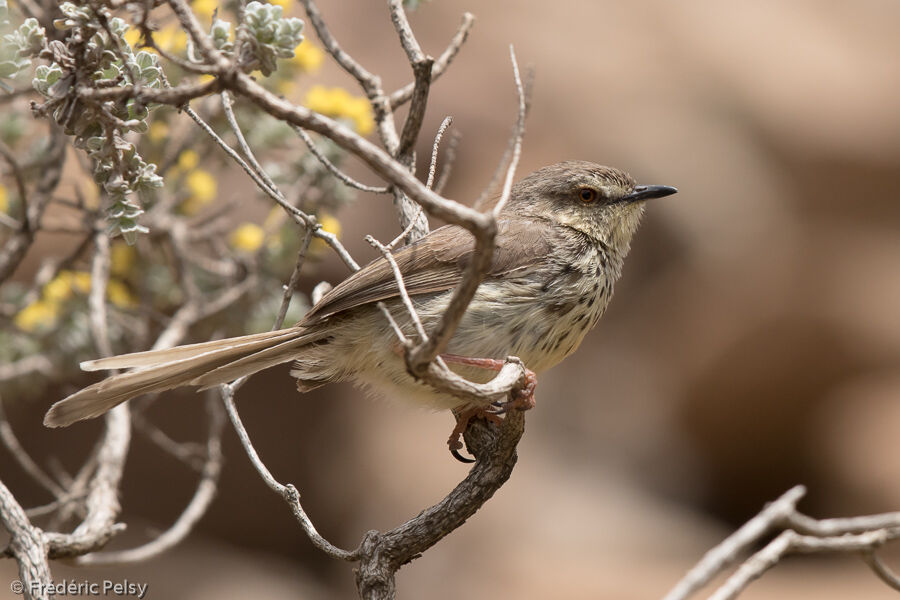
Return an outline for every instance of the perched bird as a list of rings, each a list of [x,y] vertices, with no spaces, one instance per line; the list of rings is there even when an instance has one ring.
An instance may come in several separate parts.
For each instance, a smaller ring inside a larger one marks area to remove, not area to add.
[[[674,187],[638,185],[623,171],[582,161],[567,161],[537,170],[517,183],[499,217],[493,261],[447,348],[447,353],[461,357],[502,359],[517,355],[534,373],[545,371],[573,352],[607,307],[647,199],[675,194]],[[291,360],[301,393],[331,382],[351,380],[391,397],[404,398],[435,409],[469,409],[461,399],[437,391],[409,375],[394,332],[376,304],[383,301],[406,335],[415,340],[415,331],[400,298],[398,285],[388,261],[379,257],[328,292],[296,325],[285,329],[155,351],[134,353],[81,363],[84,370],[129,369],[79,391],[54,404],[43,419],[46,426],[56,427],[95,417],[136,396],[183,386],[212,387]],[[408,292],[427,331],[439,321],[474,249],[474,238],[465,229],[450,224],[393,253]],[[449,361],[447,366],[473,381],[487,381],[493,374],[479,368]]]

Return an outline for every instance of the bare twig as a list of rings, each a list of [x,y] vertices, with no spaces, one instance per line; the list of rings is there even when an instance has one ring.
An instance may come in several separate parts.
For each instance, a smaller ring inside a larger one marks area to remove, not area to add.
[[[762,549],[750,556],[709,598],[716,600],[734,599],[752,582],[778,563],[785,556],[792,553],[859,552],[875,574],[893,588],[900,589],[900,581],[873,553],[886,542],[900,538],[900,512],[849,518],[816,520],[797,512],[796,505],[805,493],[805,488],[797,486],[787,492],[704,556],[666,596],[663,600],[685,600],[699,591],[776,528],[786,528]]]
[[[226,117],[228,123],[236,137],[244,155],[256,174],[264,181],[269,188],[274,190],[278,188],[273,181],[259,163],[245,138],[236,118],[232,107],[233,102],[227,90],[220,93],[223,111]]]
[[[328,28],[314,0],[301,0],[307,15],[325,49],[345,71],[356,79],[365,92],[374,110],[376,123],[378,127],[379,134],[388,151],[393,154],[399,146],[399,142],[393,118],[393,110],[388,99],[381,87],[381,80],[363,67],[360,63],[342,49]],[[300,123],[293,123],[301,127],[308,128]]]
[[[106,428],[97,457],[97,466],[90,483],[86,501],[87,515],[79,526],[70,534],[46,533],[51,558],[69,557],[85,554],[102,547],[116,534],[124,529],[124,524],[117,524],[115,520],[120,509],[118,500],[119,486],[130,441],[131,432],[129,410],[127,404],[121,404],[107,413],[105,419]]]
[[[794,511],[797,503],[806,493],[804,486],[795,486],[765,508],[765,509],[718,545],[706,553],[702,559],[688,572],[664,598],[664,600],[684,600],[709,583],[718,573],[738,559],[738,557],[788,515]]]
[[[390,248],[383,245],[370,235],[367,235],[365,239],[371,245],[382,253],[382,255],[389,264],[391,268],[398,285],[400,296],[410,318],[413,323],[421,341],[427,341],[428,336],[425,330],[404,284],[403,277],[398,265],[391,252]]]
[[[445,187],[449,180],[457,154],[457,150],[461,137],[460,133],[454,129],[448,142],[444,161],[439,178],[433,188],[437,194],[442,194]]]
[[[0,381],[4,381],[21,377],[33,373],[40,373],[44,375],[52,374],[54,369],[53,363],[45,356],[41,354],[28,356],[13,362],[5,364],[0,364]]]
[[[21,200],[25,204],[22,229],[8,238],[0,249],[0,283],[6,280],[13,272],[23,259],[35,236],[36,230],[44,210],[60,181],[65,158],[66,139],[59,128],[51,125],[51,137],[47,155],[47,165],[42,171],[41,176],[32,194],[24,193],[20,188]]]
[[[509,199],[513,182],[513,176],[521,154],[521,146],[525,123],[526,111],[526,93],[521,78],[513,46],[510,45],[510,54],[516,86],[518,92],[519,108],[517,114],[517,119],[513,135],[513,149],[509,167],[506,174],[500,198],[493,210],[495,218],[499,215]]]
[[[101,229],[94,235],[94,243],[95,249],[91,271],[91,287],[88,298],[89,307],[90,325],[94,342],[100,355],[106,357],[113,354],[108,335],[106,303],[106,290],[109,278],[110,239],[106,232]]]
[[[776,565],[786,555],[793,552],[804,553],[870,551],[893,539],[900,537],[900,529],[879,529],[869,532],[821,538],[801,535],[791,530],[785,530],[761,550],[750,557],[741,566],[715,593],[710,596],[710,600],[733,600],[753,581],[759,578],[769,569]]]
[[[0,480],[0,521],[10,535],[10,543],[7,552],[16,559],[19,569],[19,581],[22,587],[19,593],[24,593],[26,598],[39,597],[46,597],[46,590],[50,583],[50,572],[48,562],[47,544],[40,529],[32,525],[24,510],[7,487]],[[14,586],[11,591],[17,592]]]
[[[402,565],[407,564],[461,525],[479,509],[509,477],[517,460],[516,446],[524,430],[524,414],[517,411],[510,412],[499,427],[478,422],[468,428],[465,435],[468,447],[478,459],[465,479],[459,484],[439,503],[423,511],[413,519],[394,529],[383,533],[375,531],[367,533],[359,550],[360,565],[357,571],[357,588],[362,598],[376,600],[394,598],[396,573]]]
[[[439,354],[443,352],[485,275],[492,259],[494,238],[496,231],[496,216],[499,211],[495,210],[490,215],[490,227],[475,232],[475,250],[471,261],[467,267],[462,281],[454,291],[448,306],[428,340],[424,341],[406,353],[407,364],[411,371],[420,377],[425,373],[427,365]],[[504,193],[498,206],[502,207],[509,195],[512,181],[518,162],[525,115],[524,89],[518,74],[518,67],[513,49],[509,48],[520,99],[520,109],[514,136],[515,141],[511,160],[507,169]]]
[[[358,265],[353,259],[334,234],[322,230],[315,217],[304,212],[289,203],[277,187],[272,187],[234,150],[195,112],[188,107],[185,111],[232,159],[236,161],[260,189],[282,207],[295,222],[304,227],[312,229],[312,235],[324,241],[333,248],[345,263],[354,271],[359,269]],[[265,179],[271,180],[266,174]]]
[[[307,253],[312,236],[313,229],[307,229],[302,241],[298,254],[297,261],[288,282],[284,287],[284,291],[281,305],[272,329],[274,331],[282,327],[291,301],[293,297],[302,268],[305,262]]]
[[[463,16],[460,26],[448,46],[438,59],[433,64],[431,75],[431,80],[435,81],[444,73],[465,42],[474,23],[475,17],[470,13],[466,12]],[[391,106],[395,109],[407,102],[412,98],[415,86],[414,82],[392,93],[389,98]]]
[[[900,591],[900,578],[889,568],[885,565],[877,555],[875,549],[867,549],[862,552],[863,559],[866,563],[878,577],[890,587],[896,591]]]
[[[214,391],[210,390],[207,396],[207,412],[209,417],[208,436],[206,447],[206,458],[203,464],[200,481],[191,500],[171,527],[152,541],[141,546],[123,551],[90,554],[78,558],[76,562],[82,565],[104,565],[134,563],[158,556],[184,540],[199,520],[206,512],[216,493],[223,460],[221,448],[221,439],[225,421],[221,405],[217,401]]]
[[[357,560],[357,551],[349,551],[336,547],[320,535],[300,504],[298,492],[292,484],[283,485],[277,481],[259,457],[239,416],[234,401],[234,391],[232,384],[220,386],[222,399],[227,413],[251,462],[268,487],[281,496],[290,507],[296,519],[315,546],[333,558],[349,561]]]
[[[58,499],[66,495],[66,491],[44,471],[31,457],[20,443],[12,428],[6,416],[1,397],[0,400],[0,439],[21,468],[39,484]]]
[[[384,186],[370,186],[357,181],[352,178],[341,171],[316,147],[315,143],[309,135],[301,128],[296,126],[291,126],[297,134],[301,138],[316,158],[336,177],[348,186],[362,191],[380,194],[389,193],[390,189]]]
[[[426,187],[433,188],[435,177],[437,158],[440,145],[443,135],[452,123],[452,117],[448,116],[442,122],[438,130],[434,140],[431,158],[428,175],[426,182]]]
[[[474,207],[478,210],[484,210],[488,207],[493,194],[496,187],[507,170],[507,167],[516,150],[517,140],[516,132],[519,126],[519,119],[517,116],[517,120],[509,139],[508,143],[503,155],[494,172],[491,179],[478,198],[474,203]],[[530,108],[532,82],[534,74],[534,70],[528,69],[524,82],[525,112],[526,118]]]
[[[184,443],[176,441],[154,424],[148,421],[141,410],[133,410],[132,415],[132,422],[135,430],[145,436],[163,451],[196,471],[202,471],[205,463],[203,448],[199,443],[190,442]]]

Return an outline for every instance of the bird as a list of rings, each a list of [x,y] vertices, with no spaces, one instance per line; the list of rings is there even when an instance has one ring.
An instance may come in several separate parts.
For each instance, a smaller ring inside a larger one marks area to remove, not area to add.
[[[502,359],[515,355],[536,375],[546,371],[575,351],[606,310],[648,200],[677,193],[677,188],[661,185],[639,185],[627,172],[585,161],[569,160],[538,169],[515,184],[497,219],[497,231],[491,264],[446,348],[447,366],[472,381],[485,382],[493,376],[471,359]],[[460,411],[478,407],[416,379],[408,370],[395,333],[377,304],[384,303],[403,332],[415,342],[417,330],[403,305],[400,288],[388,259],[377,258],[334,287],[293,327],[154,351],[138,352],[83,362],[84,371],[126,369],[54,403],[45,416],[44,425],[56,428],[101,415],[135,396],[186,386],[208,389],[289,361],[300,393],[334,382],[350,380],[380,395],[407,400],[432,409]],[[458,225],[446,225],[393,252],[407,292],[426,332],[439,323],[474,251],[474,236]]]

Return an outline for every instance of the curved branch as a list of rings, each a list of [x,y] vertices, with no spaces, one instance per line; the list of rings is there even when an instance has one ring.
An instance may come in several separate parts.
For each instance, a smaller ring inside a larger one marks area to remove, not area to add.
[[[360,596],[368,600],[393,599],[395,590],[395,574],[402,565],[409,563],[466,521],[507,481],[517,461],[516,447],[524,431],[524,412],[511,411],[499,426],[482,421],[473,421],[466,432],[465,437],[469,450],[477,459],[466,478],[442,500],[405,523],[387,532],[371,531],[367,533],[359,550],[360,565],[357,571],[357,586]]]

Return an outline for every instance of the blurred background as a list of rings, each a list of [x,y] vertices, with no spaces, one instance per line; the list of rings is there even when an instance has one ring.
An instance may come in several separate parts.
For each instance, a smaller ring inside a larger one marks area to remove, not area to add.
[[[800,508],[815,518],[900,510],[900,39],[896,34],[900,4],[883,0],[720,3],[708,0],[622,2],[561,0],[552,4],[431,0],[410,16],[424,51],[438,56],[468,9],[478,17],[473,34],[449,71],[433,87],[424,131],[432,133],[447,114],[462,137],[447,196],[470,204],[487,184],[507,142],[517,106],[507,46],[514,43],[520,63],[537,69],[519,176],[563,159],[583,159],[624,168],[642,183],[675,185],[680,194],[650,204],[610,309],[576,354],[542,378],[512,478],[472,520],[399,573],[398,590],[406,598],[659,598],[714,544],[794,484],[809,486]],[[392,528],[443,497],[467,472],[445,450],[452,417],[365,398],[351,386],[333,385],[299,397],[285,366],[256,377],[239,393],[239,406],[260,454],[279,480],[297,485],[307,511],[323,535],[342,547],[355,547],[367,530]],[[162,558],[128,568],[78,570],[55,565],[54,578],[121,579],[150,583],[150,598],[355,598],[351,566],[323,558],[302,534],[282,501],[263,486],[230,430],[226,435],[226,464],[219,496],[190,539]],[[124,547],[170,525],[193,493],[193,474],[139,437],[133,443],[121,501],[130,532],[112,547]],[[751,586],[744,598],[886,598],[895,596],[856,556],[791,558]],[[320,0],[320,8],[343,46],[394,89],[412,77],[383,3]],[[42,431],[38,417],[65,390],[58,388],[12,414],[18,432],[38,456],[87,453],[100,425],[92,422],[64,431]],[[363,235],[392,239],[398,228],[389,199],[363,196],[339,214],[344,242],[360,263],[374,256]],[[178,439],[197,435],[203,404],[190,393],[163,397],[153,408],[153,419]],[[347,270],[330,257],[302,283],[307,293],[320,279],[339,282]],[[223,173],[222,194],[237,200],[252,193],[250,181]],[[27,505],[30,489],[22,474],[4,466],[4,480]],[[316,81],[351,88],[353,83],[327,63]],[[419,166],[426,166],[430,133],[419,149]],[[348,170],[366,182],[374,178],[356,163]],[[13,579],[14,564],[3,560],[0,571]],[[900,566],[896,550],[884,558]]]

